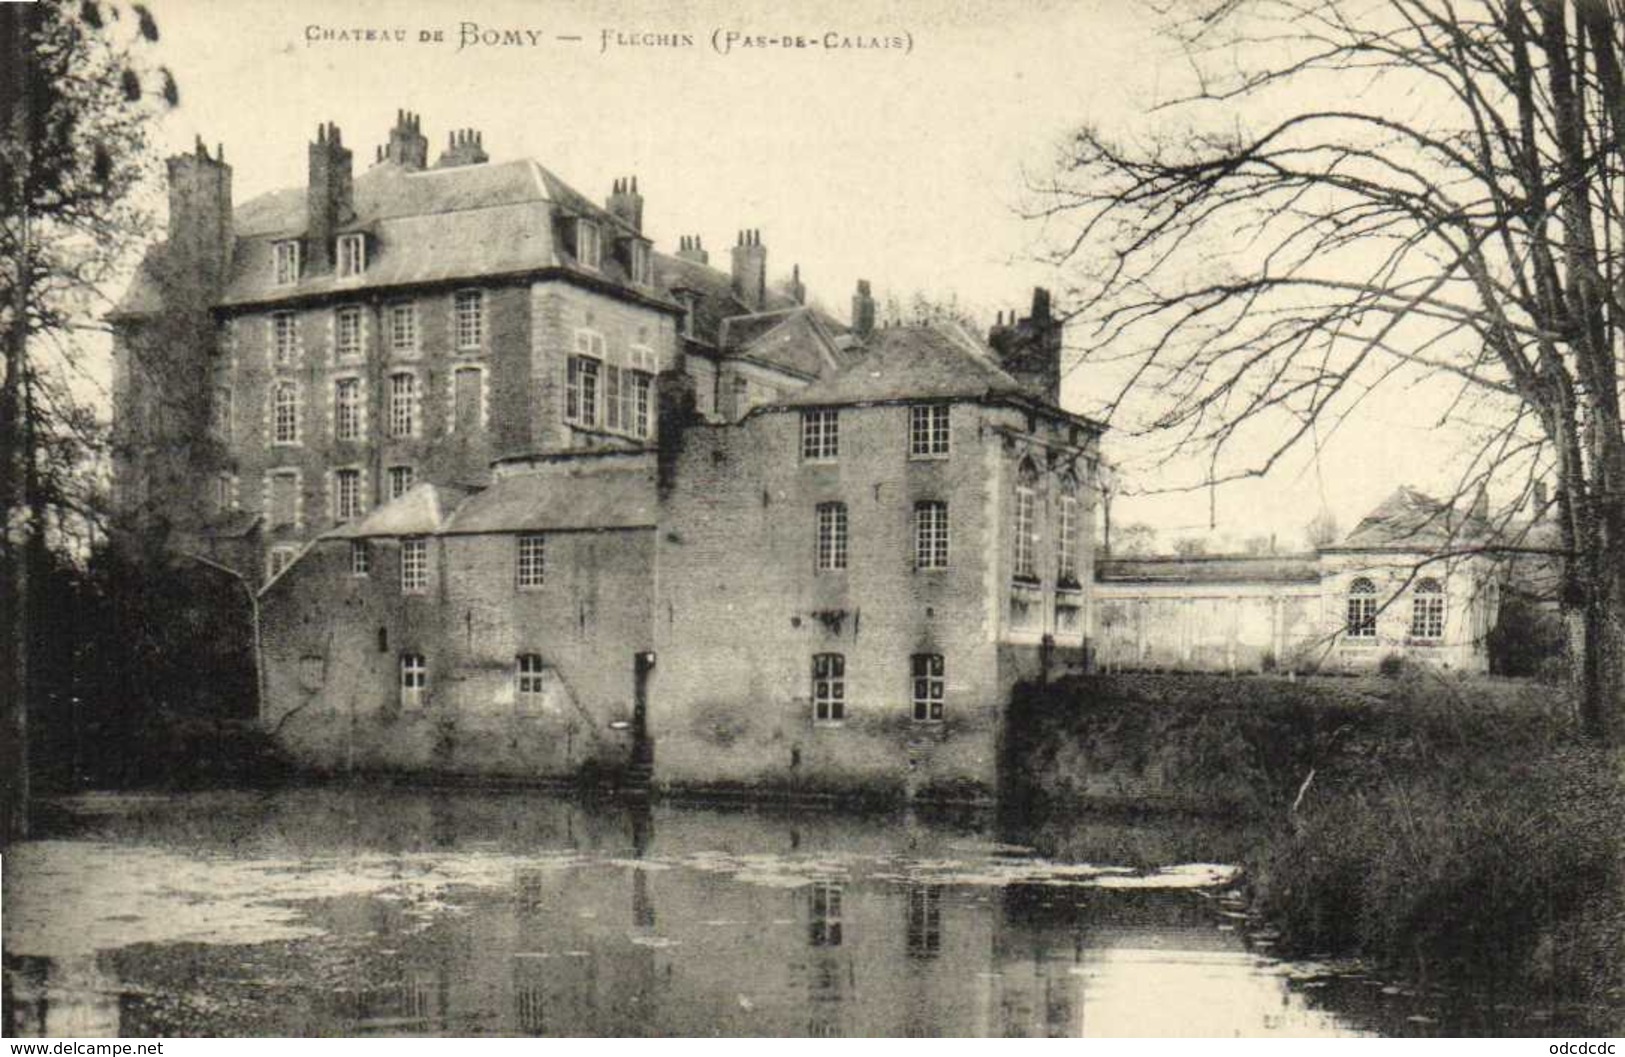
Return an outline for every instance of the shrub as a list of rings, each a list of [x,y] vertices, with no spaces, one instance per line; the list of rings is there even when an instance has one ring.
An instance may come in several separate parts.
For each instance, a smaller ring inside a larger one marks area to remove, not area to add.
[[[1404,671],[1406,666],[1404,658],[1399,653],[1391,652],[1380,659],[1378,669],[1380,675],[1391,678],[1396,677]]]

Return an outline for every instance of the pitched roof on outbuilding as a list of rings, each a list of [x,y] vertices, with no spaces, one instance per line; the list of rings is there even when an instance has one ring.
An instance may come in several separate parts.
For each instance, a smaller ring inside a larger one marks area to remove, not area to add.
[[[1400,486],[1362,519],[1348,535],[1334,545],[1323,549],[1328,552],[1373,550],[1434,551],[1479,543],[1491,535],[1491,528],[1484,518],[1470,511],[1466,512],[1407,486]]]
[[[450,513],[470,494],[464,489],[425,482],[414,486],[402,495],[376,508],[359,520],[341,525],[323,534],[321,538],[330,539],[419,536],[438,533]]]
[[[472,496],[453,513],[442,529],[443,534],[455,534],[653,528],[659,519],[654,465],[651,459],[633,461],[588,459],[559,466],[513,473],[498,478],[490,487]]]

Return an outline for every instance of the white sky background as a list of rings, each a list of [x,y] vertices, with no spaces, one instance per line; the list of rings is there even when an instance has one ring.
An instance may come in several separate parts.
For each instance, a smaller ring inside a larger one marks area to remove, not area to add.
[[[856,279],[872,279],[878,295],[954,297],[989,324],[996,309],[1026,308],[1034,284],[1066,285],[1036,260],[1043,231],[1017,215],[1027,173],[1043,174],[1067,133],[1083,122],[1132,130],[1147,107],[1179,85],[1185,69],[1170,44],[1152,35],[1148,14],[1129,2],[924,3],[632,4],[522,0],[314,2],[303,0],[149,0],[163,35],[153,58],[174,70],[183,103],[161,126],[163,152],[190,149],[196,135],[225,146],[237,201],[306,180],[306,145],[321,120],[338,123],[361,171],[403,107],[421,114],[433,161],[453,128],[478,128],[493,160],[533,156],[589,197],[602,200],[616,177],[635,174],[645,198],[645,230],[668,252],[681,234],[699,233],[722,268],[738,228],[760,228],[774,278],[798,262],[810,294],[844,318]],[[1400,482],[1443,494],[1454,487],[1443,455],[1460,444],[1454,433],[1432,428],[1440,400],[1428,396],[1372,404],[1325,442],[1319,459],[1295,458],[1265,481],[1225,486],[1213,498],[1218,532],[1234,539],[1275,532],[1284,550],[1300,546],[1303,526],[1325,502],[1346,530]],[[764,34],[913,35],[914,53],[772,49],[719,57],[707,44],[714,28]],[[1208,532],[1209,494],[1119,499],[1114,522],[1150,521],[1162,542]],[[582,35],[580,44],[456,50],[457,27],[466,20],[490,28]],[[414,43],[305,43],[309,27],[407,29]],[[603,30],[692,33],[696,48],[598,48]],[[1106,391],[1102,381],[1074,371],[1064,391],[1067,407],[1087,414]],[[1129,487],[1156,488],[1158,476],[1135,464],[1136,447],[1108,437],[1108,454],[1130,466]],[[422,29],[444,29],[449,44],[416,44]]]

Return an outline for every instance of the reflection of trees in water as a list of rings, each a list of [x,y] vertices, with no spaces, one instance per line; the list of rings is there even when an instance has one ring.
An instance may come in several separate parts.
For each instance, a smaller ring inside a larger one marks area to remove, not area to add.
[[[933,959],[938,956],[941,944],[941,886],[933,885],[912,884],[908,887],[907,902],[907,950],[910,957],[918,959]]]

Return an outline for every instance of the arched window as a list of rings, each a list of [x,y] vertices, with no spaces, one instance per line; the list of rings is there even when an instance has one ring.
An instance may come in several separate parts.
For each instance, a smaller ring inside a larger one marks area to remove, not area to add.
[[[1425,578],[1418,581],[1414,589],[1411,628],[1410,634],[1414,639],[1437,640],[1443,638],[1444,626],[1444,600],[1443,587],[1437,579]]]
[[[1057,578],[1060,583],[1074,585],[1078,582],[1077,555],[1078,511],[1078,485],[1076,480],[1069,472],[1060,479],[1056,533]]]
[[[1346,636],[1353,638],[1375,638],[1377,608],[1376,587],[1370,579],[1358,576],[1348,586]]]
[[[1035,504],[1038,473],[1031,461],[1024,459],[1018,469],[1014,507],[1013,542],[1013,576],[1019,579],[1037,580],[1036,555],[1036,529]]]

